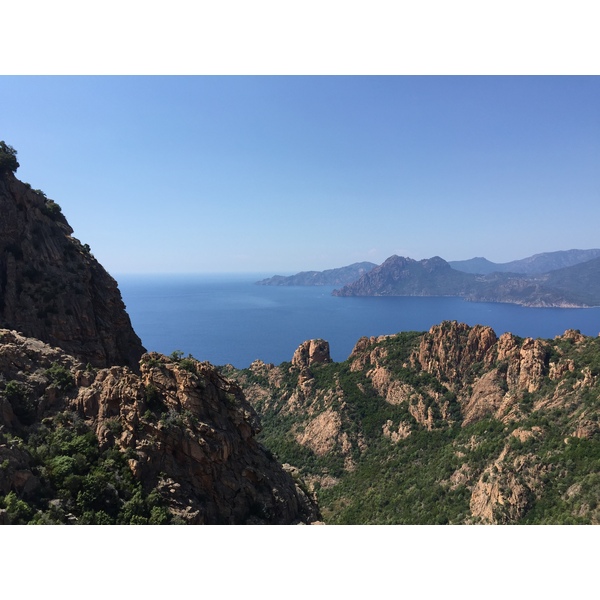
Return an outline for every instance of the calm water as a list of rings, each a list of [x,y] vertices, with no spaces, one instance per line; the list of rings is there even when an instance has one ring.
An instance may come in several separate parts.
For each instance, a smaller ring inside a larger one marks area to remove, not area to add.
[[[346,360],[359,337],[395,333],[408,330],[424,331],[444,320],[456,320],[470,325],[481,324],[491,326],[498,335],[508,330],[519,336],[552,338],[569,328],[580,329],[583,334],[596,336],[600,331],[600,309],[536,309],[498,303],[470,303],[457,298],[439,297],[424,298],[402,297],[339,298],[331,296],[332,287],[280,287],[258,286],[253,283],[269,274],[249,276],[142,276],[122,275],[118,277],[119,286],[134,328],[147,349],[169,354],[175,349],[218,365],[229,363],[239,368],[247,367],[256,358],[277,364],[291,360],[294,351],[303,340],[321,338],[329,340],[332,358],[337,361]]]

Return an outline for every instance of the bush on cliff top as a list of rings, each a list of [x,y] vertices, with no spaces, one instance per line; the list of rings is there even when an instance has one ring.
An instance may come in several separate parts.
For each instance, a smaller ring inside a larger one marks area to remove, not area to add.
[[[18,168],[20,166],[16,158],[17,152],[13,147],[7,144],[3,141],[0,141],[0,175],[9,172],[15,172]]]

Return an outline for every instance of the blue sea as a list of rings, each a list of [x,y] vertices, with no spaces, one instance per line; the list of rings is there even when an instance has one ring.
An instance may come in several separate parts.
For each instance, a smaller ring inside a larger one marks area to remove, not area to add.
[[[570,328],[579,330],[586,335],[597,336],[600,331],[600,308],[580,309],[529,308],[499,303],[474,303],[451,297],[373,297],[341,298],[330,296],[334,287],[276,287],[254,285],[257,281],[271,274],[227,275],[160,275],[120,275],[117,280],[134,328],[147,349],[167,354],[177,350],[217,365],[231,364],[239,368],[247,367],[256,359],[277,364],[291,360],[294,351],[304,340],[321,337],[330,343],[331,357],[336,361],[346,360],[359,337],[389,334],[410,330],[425,331],[444,320],[455,320],[472,325],[479,324],[491,326],[498,335],[507,331],[523,337],[552,338]]]

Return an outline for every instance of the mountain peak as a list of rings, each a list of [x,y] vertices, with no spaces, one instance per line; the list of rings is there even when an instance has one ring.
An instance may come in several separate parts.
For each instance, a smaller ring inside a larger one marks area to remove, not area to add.
[[[394,255],[355,282],[333,292],[334,296],[373,296],[392,295],[415,296],[442,295],[453,295],[458,293],[468,276],[453,270],[447,262],[438,256],[418,261],[410,258]]]

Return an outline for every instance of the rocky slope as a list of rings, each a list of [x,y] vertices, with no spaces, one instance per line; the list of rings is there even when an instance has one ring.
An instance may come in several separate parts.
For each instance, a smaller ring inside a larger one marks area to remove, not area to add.
[[[318,511],[313,501],[283,468],[254,438],[260,429],[258,417],[237,384],[223,378],[210,364],[176,356],[170,358],[154,353],[143,355],[140,375],[123,366],[93,370],[57,348],[8,330],[0,330],[0,507],[0,522],[77,523],[162,523],[216,524],[305,523],[317,520]]]
[[[133,330],[116,282],[102,267],[91,254],[88,247],[72,236],[73,231],[62,214],[58,205],[20,181],[10,171],[0,172],[0,313],[0,326],[16,330],[59,347],[93,366],[127,365],[135,369],[144,350],[140,340]]]
[[[588,307],[600,305],[600,258],[540,275],[525,275],[506,273],[493,273],[486,275],[476,275],[455,270],[445,261],[439,257],[418,261],[404,257],[392,256],[356,281],[332,292],[336,296],[455,296],[478,302],[501,302],[540,307]]]
[[[281,276],[277,275],[257,282],[258,285],[297,286],[343,286],[353,282],[378,265],[368,262],[360,262],[344,267],[320,271],[311,271],[301,272],[291,276]]]
[[[295,465],[317,493],[327,523],[598,523],[600,519],[600,340],[569,331],[554,340],[522,339],[508,333],[497,337],[491,328],[446,321],[425,333],[411,332],[359,340],[349,359],[343,363],[297,360],[277,366],[255,362],[248,370],[229,370],[264,417],[264,441],[280,459]],[[306,356],[306,347],[324,345],[323,340],[303,345],[296,355]]]

